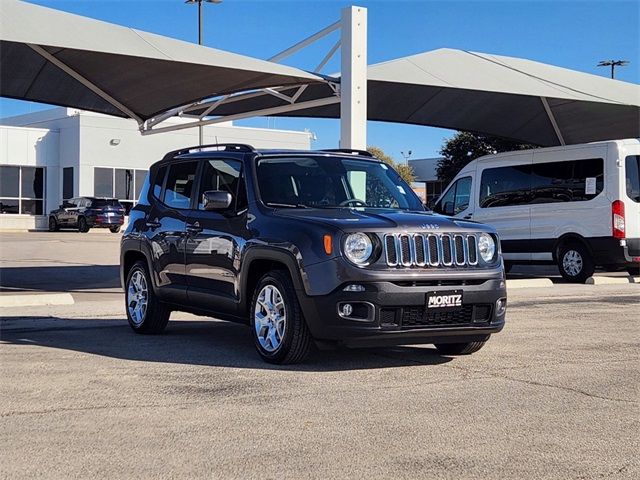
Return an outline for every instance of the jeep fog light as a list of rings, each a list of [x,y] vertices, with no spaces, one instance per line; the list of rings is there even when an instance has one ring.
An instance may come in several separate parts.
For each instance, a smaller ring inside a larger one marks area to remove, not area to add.
[[[373,245],[369,236],[363,233],[354,233],[348,235],[345,240],[343,249],[346,257],[353,263],[359,265],[366,265],[373,252]]]
[[[490,234],[482,233],[479,238],[478,243],[478,250],[482,259],[486,263],[490,263],[493,259],[495,254],[496,248],[496,244]]]
[[[350,284],[343,288],[343,291],[348,292],[361,292],[365,291],[365,287],[362,285],[354,284]]]
[[[507,299],[505,298],[501,298],[496,301],[496,316],[501,316],[505,314],[506,310]]]

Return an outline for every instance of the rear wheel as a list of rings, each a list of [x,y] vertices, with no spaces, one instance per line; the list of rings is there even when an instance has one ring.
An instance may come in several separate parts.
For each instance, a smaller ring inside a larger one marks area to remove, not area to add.
[[[486,341],[481,341],[477,342],[459,343],[438,344],[434,344],[439,353],[445,355],[466,355],[474,353],[481,349],[486,343]]]
[[[78,231],[82,233],[85,233],[89,231],[89,227],[85,217],[80,217],[78,221]]]
[[[59,227],[55,217],[49,217],[49,220],[48,229],[50,232],[54,232],[59,230]]]
[[[302,362],[308,355],[312,347],[312,339],[304,318],[291,280],[288,274],[279,270],[275,270],[266,274],[260,279],[254,292],[250,316],[251,330],[255,345],[262,359],[269,363],[282,364],[290,364]]]
[[[130,326],[136,333],[154,334],[161,333],[167,326],[171,312],[169,308],[158,300],[153,290],[150,277],[145,262],[139,260],[132,267],[127,276],[125,297],[127,318]]]
[[[121,227],[119,226],[113,226],[115,227],[110,227],[109,229],[111,233],[119,233]]]
[[[627,267],[627,272],[632,276],[640,276],[640,266],[630,266],[632,267]]]
[[[569,282],[574,283],[584,283],[586,279],[592,276],[595,270],[595,266],[590,253],[586,247],[580,243],[568,243],[560,247],[557,258],[558,267],[563,278]]]

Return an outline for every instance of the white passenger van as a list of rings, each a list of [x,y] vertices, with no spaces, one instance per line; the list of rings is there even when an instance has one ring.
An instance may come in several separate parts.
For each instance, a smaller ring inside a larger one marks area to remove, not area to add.
[[[640,142],[637,138],[586,144],[518,151],[486,156],[476,159],[463,168],[436,202],[434,212],[493,225],[500,234],[506,267],[517,263],[539,264],[556,263],[563,277],[571,282],[584,282],[598,266],[608,269],[626,268],[637,271],[640,260]]]

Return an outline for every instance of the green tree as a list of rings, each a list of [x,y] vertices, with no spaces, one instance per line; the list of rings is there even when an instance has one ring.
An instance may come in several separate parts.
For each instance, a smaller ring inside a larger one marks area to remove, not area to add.
[[[381,148],[374,146],[367,147],[367,151],[373,155],[380,160],[393,167],[404,180],[410,185],[415,181],[415,175],[413,169],[410,165],[406,164],[397,163],[393,158],[384,152]]]
[[[443,158],[437,162],[437,178],[446,184],[450,183],[460,170],[470,162],[475,159],[485,155],[493,154],[503,152],[536,148],[536,146],[517,142],[500,138],[466,132],[457,132],[453,137],[445,141],[440,151]]]

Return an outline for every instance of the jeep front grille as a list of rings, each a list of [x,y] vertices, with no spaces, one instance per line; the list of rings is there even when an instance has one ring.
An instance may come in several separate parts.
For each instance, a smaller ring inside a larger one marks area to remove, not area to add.
[[[405,233],[403,234],[388,234],[384,236],[384,255],[387,265],[393,267],[463,267],[474,266],[478,265],[477,239],[475,234],[468,234],[432,233],[427,234],[417,233]]]

